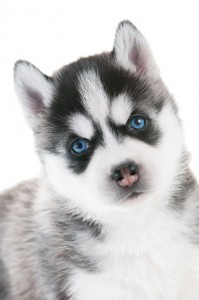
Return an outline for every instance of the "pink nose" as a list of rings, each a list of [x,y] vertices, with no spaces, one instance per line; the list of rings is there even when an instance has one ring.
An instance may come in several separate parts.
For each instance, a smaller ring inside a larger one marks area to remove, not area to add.
[[[138,174],[133,174],[131,175],[129,171],[126,169],[121,169],[121,171],[122,179],[118,180],[118,182],[119,186],[123,187],[127,186],[129,187],[133,185],[138,179]]]
[[[119,186],[124,187],[131,187],[134,183],[138,181],[139,178],[138,173],[138,165],[133,162],[128,162],[119,166],[114,169],[111,176],[114,181],[116,181]]]

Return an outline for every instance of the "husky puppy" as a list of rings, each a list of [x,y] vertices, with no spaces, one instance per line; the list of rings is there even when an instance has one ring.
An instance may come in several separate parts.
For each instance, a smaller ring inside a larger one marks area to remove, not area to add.
[[[118,25],[112,52],[83,58],[60,69],[50,78],[27,61],[17,61],[14,73],[16,92],[28,123],[34,133],[36,149],[43,167],[43,174],[41,178],[26,182],[2,194],[0,200],[0,300],[7,300],[199,300],[199,192],[197,183],[189,169],[182,129],[175,102],[162,81],[156,64],[148,44],[142,34],[127,20]]]

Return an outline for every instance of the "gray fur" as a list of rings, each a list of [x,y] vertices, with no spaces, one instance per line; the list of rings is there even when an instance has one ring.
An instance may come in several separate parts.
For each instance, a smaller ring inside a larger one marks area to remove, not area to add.
[[[0,196],[1,219],[0,226],[1,231],[0,248],[0,278],[2,278],[0,288],[1,300],[7,300],[12,299],[16,300],[29,299],[49,299],[64,300],[68,299],[66,292],[67,279],[73,267],[82,268],[90,272],[96,272],[95,262],[87,257],[85,253],[81,253],[80,248],[78,244],[79,236],[86,241],[88,234],[96,240],[101,240],[101,226],[82,220],[80,216],[73,216],[64,212],[61,208],[61,201],[59,206],[59,200],[56,199],[57,203],[57,211],[50,210],[49,213],[54,228],[54,232],[49,233],[48,230],[41,230],[40,225],[40,221],[37,222],[34,215],[34,199],[38,192],[40,184],[39,180],[33,180],[22,183],[15,188],[6,192]],[[8,287],[10,295],[7,293]]]

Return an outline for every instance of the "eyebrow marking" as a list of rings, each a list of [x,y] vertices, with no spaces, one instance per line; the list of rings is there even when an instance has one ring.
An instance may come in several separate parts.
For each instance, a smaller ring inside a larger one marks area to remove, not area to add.
[[[121,125],[125,125],[128,120],[131,114],[133,109],[133,105],[128,96],[129,95],[123,94],[119,94],[113,101],[111,107],[111,113],[110,115],[112,119],[116,124]]]
[[[72,131],[79,136],[82,137],[89,139],[91,139],[94,134],[94,128],[91,120],[84,115],[79,113],[77,114],[75,114],[70,117],[68,123],[71,131]]]

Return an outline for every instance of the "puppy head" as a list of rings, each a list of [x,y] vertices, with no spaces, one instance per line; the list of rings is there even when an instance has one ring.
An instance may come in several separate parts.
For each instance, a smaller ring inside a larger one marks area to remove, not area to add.
[[[63,67],[51,77],[46,76],[30,63],[23,61],[17,62],[15,66],[15,83],[17,96],[22,104],[27,121],[34,132],[37,150],[42,162],[48,180],[58,195],[62,197],[70,207],[77,207],[88,213],[98,213],[107,209],[122,209],[126,206],[147,205],[162,205],[164,197],[168,198],[174,188],[174,182],[179,173],[184,151],[182,131],[174,102],[161,80],[159,71],[147,42],[140,32],[130,22],[126,21],[119,24],[116,34],[113,52],[81,59],[74,63]]]

